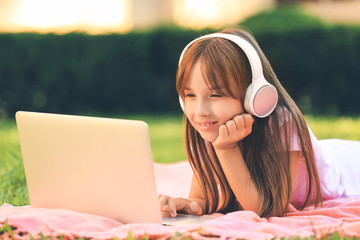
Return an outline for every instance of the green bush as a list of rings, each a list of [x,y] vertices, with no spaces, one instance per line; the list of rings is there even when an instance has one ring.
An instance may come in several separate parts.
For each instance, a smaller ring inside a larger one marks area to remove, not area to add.
[[[194,31],[177,31],[169,29],[160,29],[151,32],[92,36],[79,33],[73,33],[64,35],[46,34],[0,34],[0,108],[5,109],[6,113],[11,114],[20,109],[40,111],[73,113],[78,112],[130,113],[137,112],[167,112],[176,111],[175,76],[178,53],[185,43],[194,37]]]
[[[100,35],[94,36],[78,33],[72,33],[63,35],[27,33],[15,34],[0,34],[0,114],[13,115],[16,110],[28,110],[63,113],[103,113],[107,114],[161,112],[179,112],[179,108],[175,86],[175,76],[179,54],[186,44],[202,32],[172,26],[125,34]],[[319,113],[359,114],[360,110],[356,103],[360,101],[360,95],[356,92],[360,87],[358,68],[360,64],[360,26],[330,26],[313,17],[306,15],[298,8],[279,8],[261,13],[240,24],[252,32],[272,64],[280,80],[306,112]],[[213,30],[202,30],[207,33]]]
[[[326,25],[317,17],[306,14],[302,8],[295,5],[280,5],[280,7],[275,8],[261,12],[258,14],[247,19],[241,23],[243,26],[247,27],[249,31],[253,32],[255,34],[259,33],[263,34],[270,33],[274,33],[281,34],[285,32],[302,31],[306,31],[310,29],[315,29],[322,28]]]

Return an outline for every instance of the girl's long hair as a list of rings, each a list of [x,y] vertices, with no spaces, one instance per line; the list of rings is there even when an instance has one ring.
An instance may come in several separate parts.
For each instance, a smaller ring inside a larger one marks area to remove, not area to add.
[[[261,207],[259,211],[259,216],[268,216],[272,215],[281,216],[285,213],[290,197],[292,185],[290,170],[291,135],[294,130],[292,126],[296,126],[309,177],[306,182],[307,186],[307,196],[302,208],[311,203],[318,205],[322,202],[319,179],[309,132],[302,113],[279,81],[265,56],[252,35],[242,29],[228,29],[221,32],[237,35],[247,40],[257,51],[262,63],[265,79],[276,87],[279,95],[278,104],[275,110],[268,118],[255,118],[251,134],[238,143],[253,181],[260,196]],[[242,102],[247,87],[251,82],[251,69],[247,58],[243,51],[236,44],[221,38],[206,38],[195,42],[189,47],[180,64],[177,74],[176,88],[180,96],[184,98],[184,92],[192,67],[196,61],[201,61],[201,70],[205,80],[209,86],[219,90],[220,80],[227,92],[233,94],[235,90],[230,88],[229,81],[234,80],[240,90]],[[205,213],[221,212],[225,213],[236,210],[236,198],[226,178],[212,145],[204,140],[185,116],[185,136],[187,155],[195,175],[201,186],[205,197]],[[315,197],[311,193],[315,191]]]

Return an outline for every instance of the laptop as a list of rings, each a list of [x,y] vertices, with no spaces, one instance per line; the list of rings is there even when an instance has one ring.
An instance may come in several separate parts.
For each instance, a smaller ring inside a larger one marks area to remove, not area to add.
[[[186,217],[182,215],[175,219],[168,217],[162,219],[157,193],[154,173],[151,147],[148,127],[146,123],[142,121],[56,114],[20,111],[16,113],[16,118],[30,202],[31,207],[42,208],[65,209],[107,217],[123,223],[156,223],[168,225],[181,225],[200,223],[210,218],[207,217]]]
[[[66,209],[108,217],[123,223],[161,223],[161,214],[157,195],[148,127],[145,122],[139,121],[65,115],[28,112],[21,111],[16,113],[16,119],[31,207]]]

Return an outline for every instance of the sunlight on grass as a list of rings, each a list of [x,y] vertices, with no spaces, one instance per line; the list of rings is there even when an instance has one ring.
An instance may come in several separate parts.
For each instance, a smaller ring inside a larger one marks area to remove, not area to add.
[[[0,118],[0,176],[6,171],[10,170],[11,169],[13,165],[11,161],[8,160],[13,158],[12,154],[19,155],[20,155],[20,149],[18,135],[16,127],[15,122],[2,120]]]
[[[25,177],[21,155],[17,131],[16,127],[15,122],[11,121],[5,121],[0,119],[0,207],[4,202],[10,203],[17,206],[21,205],[25,205],[29,204],[28,196]]]
[[[315,117],[310,115],[306,115],[306,120],[309,126],[312,130],[315,135],[318,139],[322,139],[337,138],[351,140],[355,140],[360,141],[360,117]]]

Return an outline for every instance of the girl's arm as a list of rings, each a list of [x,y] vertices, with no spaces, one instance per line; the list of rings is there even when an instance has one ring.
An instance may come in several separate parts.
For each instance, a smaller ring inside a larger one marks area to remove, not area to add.
[[[235,195],[237,200],[240,204],[244,210],[250,210],[258,213],[260,209],[260,198],[256,186],[255,186],[241,152],[237,146],[233,148],[225,149],[215,149],[217,155],[226,177],[229,184]]]
[[[201,213],[204,213],[205,211],[205,198],[203,192],[197,179],[195,175],[193,173],[192,179],[191,190],[190,188],[189,199],[192,201],[198,202],[197,203],[201,209]]]
[[[219,128],[219,136],[213,143],[214,148],[229,184],[235,195],[238,201],[244,210],[250,210],[259,213],[260,207],[260,197],[256,187],[251,177],[248,169],[237,143],[250,134],[252,130],[252,125],[254,121],[251,115],[247,114],[242,114],[235,117]],[[290,167],[292,182],[294,184],[296,176],[298,159],[298,152],[292,152],[290,157],[291,157]],[[286,201],[284,201],[284,206],[285,208]]]
[[[240,204],[244,210],[249,210],[253,211],[258,214],[261,207],[260,204],[260,197],[256,187],[251,177],[248,169],[241,152],[239,148],[223,150],[223,149],[216,150],[219,160],[229,184],[235,195],[237,200]],[[291,160],[290,165],[292,184],[294,186],[297,170],[298,156],[298,152],[291,152],[290,157]],[[286,197],[284,196],[283,200],[283,206],[286,210]],[[270,215],[277,215],[282,213],[273,213]]]
[[[168,211],[172,217],[176,217],[178,211],[186,214],[197,215],[203,215],[205,208],[205,202],[204,197],[199,184],[195,176],[193,174],[191,187],[189,195],[189,199],[183,198],[172,198],[168,196],[159,194],[159,199],[160,207],[162,211]]]

